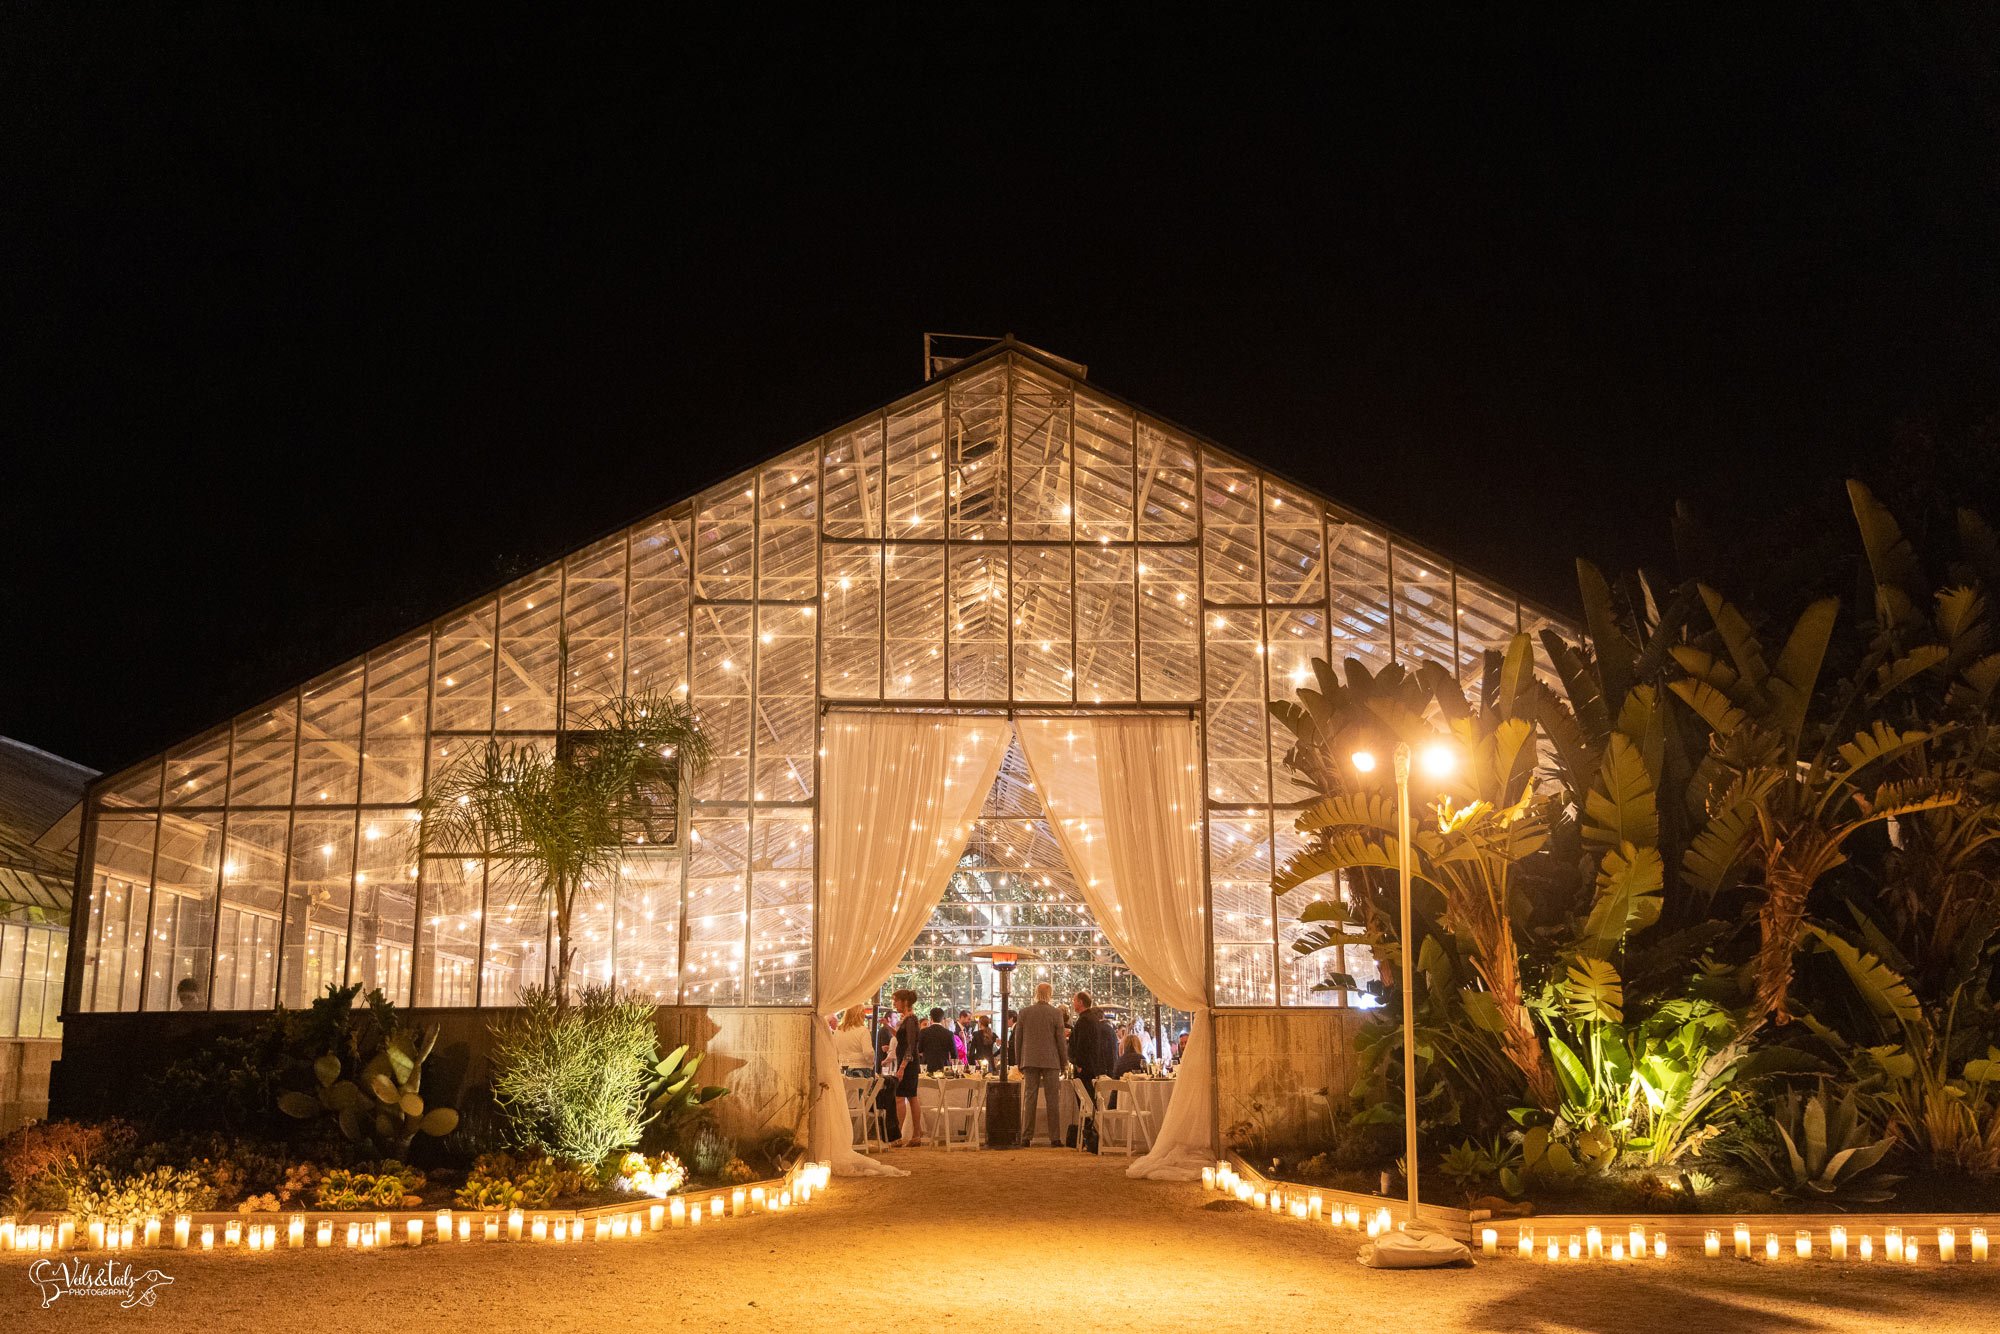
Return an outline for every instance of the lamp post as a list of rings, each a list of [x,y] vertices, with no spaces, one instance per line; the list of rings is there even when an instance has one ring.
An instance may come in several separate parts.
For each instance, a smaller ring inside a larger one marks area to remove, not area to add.
[[[1418,1155],[1414,991],[1410,777],[1412,753],[1407,742],[1398,742],[1393,753],[1393,774],[1397,795],[1398,868],[1400,887],[1400,984],[1405,1045],[1404,1113],[1405,1117],[1405,1154],[1409,1225],[1416,1224],[1420,1211]],[[1449,745],[1439,741],[1426,746],[1421,760],[1426,776],[1443,780],[1456,766],[1456,755]],[[1363,749],[1352,756],[1354,767],[1361,773],[1373,772],[1377,762],[1373,754]]]

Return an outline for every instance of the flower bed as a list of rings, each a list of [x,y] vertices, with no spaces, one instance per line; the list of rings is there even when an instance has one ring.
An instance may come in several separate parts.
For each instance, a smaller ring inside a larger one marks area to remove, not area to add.
[[[0,1253],[24,1254],[76,1250],[108,1251],[155,1248],[245,1251],[341,1247],[352,1250],[501,1241],[559,1243],[635,1239],[652,1232],[699,1227],[758,1214],[782,1214],[808,1203],[830,1184],[830,1170],[825,1163],[800,1163],[783,1177],[717,1189],[684,1192],[657,1199],[564,1209],[489,1211],[470,1210],[298,1211],[279,1221],[267,1215],[211,1211],[118,1220],[91,1220],[80,1228],[72,1215],[43,1212],[0,1221]]]

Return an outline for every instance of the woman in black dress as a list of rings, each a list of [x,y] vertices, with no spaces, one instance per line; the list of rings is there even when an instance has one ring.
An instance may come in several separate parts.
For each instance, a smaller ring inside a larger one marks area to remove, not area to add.
[[[917,1043],[919,1025],[914,1012],[916,992],[906,989],[900,989],[893,993],[892,1000],[899,1017],[896,1032],[896,1092],[898,1103],[898,1118],[904,1134],[899,1144],[904,1147],[919,1147],[923,1146],[921,1113],[918,1104],[918,1084],[920,1065]]]

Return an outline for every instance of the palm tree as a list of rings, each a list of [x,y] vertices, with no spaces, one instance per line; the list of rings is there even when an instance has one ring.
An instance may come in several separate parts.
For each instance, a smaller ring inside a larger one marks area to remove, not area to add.
[[[601,701],[573,717],[559,688],[554,745],[493,742],[457,761],[434,779],[422,805],[419,841],[423,851],[486,858],[495,877],[518,897],[545,907],[553,917],[556,939],[554,986],[558,1005],[566,1004],[575,946],[571,925],[579,902],[596,885],[613,881],[628,846],[672,841],[684,784],[705,770],[713,758],[712,745],[690,705],[650,689]],[[558,681],[568,678],[565,650],[559,654]]]

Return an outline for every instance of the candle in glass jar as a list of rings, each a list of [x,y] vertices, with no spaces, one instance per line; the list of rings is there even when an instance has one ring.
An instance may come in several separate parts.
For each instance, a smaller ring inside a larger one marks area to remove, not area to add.
[[[499,1221],[495,1216],[487,1215],[482,1219],[482,1239],[489,1242],[497,1240],[499,1235]]]
[[[508,1239],[512,1241],[522,1240],[524,1217],[522,1213],[518,1208],[510,1211],[507,1217]]]
[[[1497,1254],[1498,1246],[1498,1236],[1497,1229],[1490,1227],[1481,1229],[1481,1249],[1483,1254],[1491,1256]]]
[[[547,1239],[549,1226],[547,1218],[543,1215],[538,1214],[533,1218],[530,1228],[531,1239],[535,1241],[542,1241]]]
[[[1944,1263],[1955,1263],[1956,1247],[1956,1237],[1954,1228],[1942,1227],[1937,1232],[1938,1259]]]
[[[1920,1242],[1915,1237],[1905,1239],[1903,1251],[1903,1257],[1906,1262],[1912,1264],[1917,1263],[1920,1258]]]
[[[462,1242],[468,1242],[471,1238],[471,1220],[469,1216],[460,1216],[457,1220],[457,1241]]]
[[[331,1245],[333,1226],[331,1220],[322,1219],[317,1222],[315,1229],[315,1243],[317,1247],[325,1248]]]
[[[242,1225],[240,1221],[232,1220],[225,1224],[225,1245],[232,1247],[240,1245],[242,1238],[241,1233]]]
[[[1576,1234],[1569,1234],[1567,1251],[1568,1256],[1572,1261],[1580,1258],[1582,1251],[1580,1239]]]
[[[677,1228],[685,1225],[687,1221],[687,1212],[685,1200],[677,1195],[668,1202],[670,1225]]]
[[[417,1247],[421,1245],[424,1225],[422,1219],[412,1218],[406,1221],[406,1239],[408,1246]],[[440,1239],[448,1232],[448,1225],[439,1227]]]
[[[357,1222],[350,1221],[346,1227],[345,1239],[346,1245],[349,1249],[356,1249],[360,1247],[362,1234],[361,1225]]]
[[[88,1247],[92,1250],[104,1250],[105,1228],[105,1221],[98,1219],[91,1219],[87,1226]]]
[[[151,1216],[146,1220],[144,1232],[144,1245],[148,1248],[153,1248],[159,1245],[162,1227],[161,1220],[156,1216]]]
[[[616,1216],[611,1221],[611,1235],[613,1239],[622,1239],[627,1236],[628,1228],[627,1220],[622,1216]]]
[[[1795,1236],[1795,1252],[1798,1258],[1803,1259],[1810,1258],[1812,1251],[1812,1233],[1808,1230],[1798,1230]]]
[[[189,1243],[191,1220],[187,1215],[177,1215],[174,1222],[173,1244],[176,1249],[186,1249]]]
[[[1604,1251],[1602,1235],[1600,1228],[1596,1226],[1590,1226],[1586,1228],[1585,1239],[1586,1243],[1585,1247],[1588,1258],[1595,1259],[1602,1258]]]
[[[1775,1233],[1767,1233],[1765,1248],[1765,1255],[1768,1260],[1775,1260],[1779,1257],[1780,1251],[1779,1241]]]
[[[652,1204],[648,1210],[648,1222],[649,1230],[661,1230],[664,1224],[665,1216],[665,1206],[660,1204]],[[761,1207],[761,1187],[758,1193],[758,1202]]]
[[[1347,1204],[1344,1209],[1343,1213],[1345,1224],[1348,1228],[1360,1228],[1360,1210],[1357,1204]]]
[[[1292,1218],[1302,1220],[1309,1217],[1309,1208],[1306,1201],[1295,1196],[1290,1200],[1289,1209]]]
[[[1634,1224],[1629,1227],[1628,1234],[1628,1251],[1634,1260],[1644,1257],[1646,1250],[1645,1230],[1640,1224]]]
[[[54,1241],[53,1248],[66,1251],[73,1246],[75,1238],[75,1220],[66,1215],[58,1220],[53,1229]],[[52,1248],[45,1243],[42,1249],[47,1250]]]
[[[16,1248],[16,1222],[11,1218],[0,1219],[0,1251],[10,1251]]]
[[[1205,1190],[1213,1190],[1216,1185],[1216,1169],[1212,1166],[1204,1166],[1202,1170],[1202,1182]]]
[[[1255,1190],[1252,1194],[1252,1201],[1255,1208],[1261,1211],[1267,1208],[1269,1197],[1265,1191]]]
[[[1655,1232],[1654,1237],[1654,1244],[1653,1251],[1655,1259],[1665,1259],[1667,1252],[1667,1240],[1665,1232]]]
[[[1308,1211],[1311,1219],[1318,1220],[1324,1216],[1324,1201],[1322,1196],[1316,1192],[1308,1196]]]
[[[605,1239],[609,1230],[609,1223],[605,1218],[599,1217],[592,1222],[591,1239],[600,1241]],[[581,1240],[583,1235],[581,1225],[582,1220],[578,1220],[576,1237]]]
[[[767,1207],[767,1201],[765,1189],[761,1186],[755,1186],[750,1191],[750,1204],[753,1212],[764,1212]]]
[[[1556,1262],[1560,1256],[1557,1238],[1551,1237],[1546,1242],[1546,1261],[1552,1263]]]
[[[1858,1250],[1859,1258],[1864,1262],[1872,1260],[1874,1251],[1873,1237],[1869,1234],[1863,1232],[1858,1239]]]
[[[1706,1231],[1704,1239],[1704,1256],[1711,1258],[1719,1257],[1721,1241],[1719,1230],[1711,1229]]]
[[[709,1213],[712,1220],[721,1218],[724,1213],[724,1198],[720,1193],[711,1197]]]
[[[730,1203],[730,1212],[732,1216],[743,1214],[747,1203],[747,1190],[743,1187],[737,1187],[731,1192]]]
[[[305,1219],[303,1214],[293,1214],[288,1222],[287,1239],[289,1247],[298,1248],[303,1246],[305,1233]]]
[[[1829,1227],[1829,1253],[1831,1258],[1835,1260],[1846,1260],[1848,1253],[1847,1235],[1844,1226],[1834,1225]]]
[[[215,1231],[213,1224],[204,1224],[201,1229],[200,1238],[201,1249],[205,1251],[212,1251],[214,1247]]]
[[[1517,1255],[1522,1260],[1532,1259],[1535,1248],[1535,1237],[1532,1228],[1520,1228],[1517,1232]]]
[[[1623,1240],[1614,1240],[1611,1246],[1609,1258],[1616,1263],[1622,1261],[1627,1257]]]
[[[692,1210],[689,1216],[689,1227],[695,1227],[700,1226],[705,1215],[705,1211],[697,1204],[696,1208]]]
[[[1970,1258],[1976,1262],[1985,1262],[1988,1258],[1988,1238],[1985,1228],[1974,1227],[1970,1231]]]
[[[1751,1251],[1751,1233],[1747,1224],[1739,1223],[1734,1226],[1734,1245],[1735,1253],[1738,1258],[1749,1258]]]
[[[247,1238],[247,1249],[254,1252],[261,1251],[263,1239],[261,1229],[252,1225]]]
[[[1898,1261],[1904,1258],[1904,1240],[1902,1230],[1898,1227],[1886,1227],[1884,1233],[1884,1248],[1885,1260]]]

